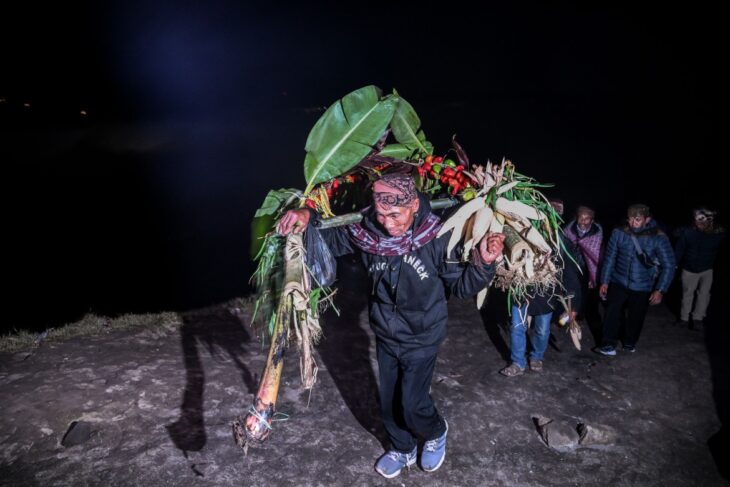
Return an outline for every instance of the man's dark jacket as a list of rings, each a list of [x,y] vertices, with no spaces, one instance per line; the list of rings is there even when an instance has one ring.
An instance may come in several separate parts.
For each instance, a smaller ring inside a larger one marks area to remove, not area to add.
[[[648,224],[636,231],[627,226],[613,231],[606,249],[601,275],[601,284],[616,283],[632,291],[649,292],[656,290],[666,294],[673,277],[675,269],[675,260],[674,253],[668,238],[657,226],[655,221],[651,220]],[[648,259],[656,261],[659,265],[655,267],[647,264],[640,256],[632,239],[632,235],[636,237],[638,243]]]
[[[447,334],[447,312],[446,289],[461,299],[473,296],[490,283],[495,271],[495,265],[474,265],[470,263],[460,263],[456,257],[446,260],[446,252],[450,232],[429,242],[414,251],[399,256],[382,256],[364,252],[353,245],[345,227],[320,230],[333,255],[340,256],[358,251],[370,279],[369,313],[371,326],[377,338],[397,356],[405,352],[426,356],[435,353]],[[362,227],[380,238],[388,238],[387,234],[376,221],[373,208],[364,213]],[[431,211],[428,199],[419,194],[420,204],[412,229],[418,227]]]
[[[705,232],[693,227],[683,227],[679,232],[679,236],[675,248],[675,254],[678,265],[685,270],[694,273],[702,272],[713,268],[715,260],[725,237],[725,232],[723,228],[714,229],[710,232]]]

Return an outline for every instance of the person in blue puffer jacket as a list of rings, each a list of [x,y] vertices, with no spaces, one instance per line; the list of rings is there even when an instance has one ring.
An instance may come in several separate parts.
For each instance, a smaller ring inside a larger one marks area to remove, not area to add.
[[[616,346],[618,341],[624,307],[629,308],[624,335],[621,339],[624,351],[634,352],[645,318],[649,305],[660,304],[671,283],[676,267],[674,253],[667,235],[661,231],[653,220],[648,206],[641,204],[635,204],[628,207],[628,222],[626,226],[614,230],[606,248],[600,279],[599,293],[602,299],[607,300],[607,308],[604,320],[602,344],[596,351],[603,355],[612,356],[616,355]]]

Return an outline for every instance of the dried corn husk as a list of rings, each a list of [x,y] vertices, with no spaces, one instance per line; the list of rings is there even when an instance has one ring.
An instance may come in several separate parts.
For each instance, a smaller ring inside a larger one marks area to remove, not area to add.
[[[543,213],[530,206],[519,201],[511,200],[501,197],[496,199],[495,207],[496,211],[514,220],[520,220],[524,218],[535,220],[539,220],[545,217]]]
[[[475,223],[476,217],[476,213],[474,213],[467,221],[464,228],[464,246],[462,256],[462,261],[467,261],[472,248],[478,243],[473,236],[473,228]]]
[[[448,231],[453,230],[453,232],[448,243],[447,254],[451,253],[461,239],[464,237],[466,224],[470,217],[477,211],[486,205],[484,198],[476,197],[463,205],[445,222],[437,235],[439,237],[447,233]]]
[[[489,229],[493,219],[494,219],[494,215],[493,211],[490,207],[486,206],[476,212],[474,219],[474,224],[472,230],[472,237],[474,241],[478,243],[486,234]]]
[[[532,226],[529,222],[523,219],[518,220],[507,218],[505,220],[507,224],[517,231],[521,237],[537,250],[547,254],[552,252],[552,248],[545,240],[538,230]]]
[[[510,190],[518,184],[521,182],[519,181],[513,181],[513,182],[506,184],[502,185],[496,192],[497,196],[498,195],[502,194]]]
[[[505,218],[504,220],[504,216],[498,213],[494,213],[494,215],[489,228],[489,232],[494,233],[503,233],[503,229]]]
[[[487,296],[489,287],[486,287],[480,291],[479,292],[476,299],[477,309],[481,309],[482,308]]]
[[[569,332],[573,343],[577,350],[581,351],[581,343],[582,333],[580,324],[576,320],[572,320],[569,324]]]

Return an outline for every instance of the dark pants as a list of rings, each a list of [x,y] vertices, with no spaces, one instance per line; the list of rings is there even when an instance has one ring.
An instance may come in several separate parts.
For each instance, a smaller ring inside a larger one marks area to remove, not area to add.
[[[624,334],[621,340],[624,345],[635,346],[639,338],[648,308],[650,292],[634,291],[615,283],[610,283],[607,298],[607,308],[603,326],[603,345],[610,345],[615,346],[619,337],[622,322],[624,305],[627,309],[627,316]]]
[[[407,352],[397,356],[379,342],[377,343],[377,355],[379,370],[381,409],[384,424],[394,449],[401,452],[411,452],[417,443],[417,435],[427,440],[437,438],[445,432],[445,424],[435,407],[430,394],[430,389],[436,358],[436,353],[425,356]]]
[[[581,314],[590,326],[597,322],[600,326],[601,319],[600,310],[601,302],[598,291],[598,288],[589,289],[586,285],[583,289],[583,300],[581,308]]]

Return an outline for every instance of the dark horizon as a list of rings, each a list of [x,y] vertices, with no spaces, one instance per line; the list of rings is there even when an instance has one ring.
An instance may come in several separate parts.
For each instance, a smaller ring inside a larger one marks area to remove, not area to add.
[[[358,87],[374,83],[386,92],[395,88],[413,105],[438,153],[447,152],[454,133],[475,163],[510,158],[522,173],[557,186],[545,193],[563,198],[569,213],[580,203],[592,206],[607,230],[620,221],[628,203],[649,203],[657,219],[669,229],[688,222],[691,208],[701,203],[721,209],[720,220],[727,222],[725,187],[718,175],[721,118],[725,95],[721,64],[722,39],[719,13],[699,4],[687,10],[616,5],[600,6],[527,4],[489,7],[483,13],[459,8],[432,10],[373,4],[353,13],[336,4],[317,11],[309,7],[249,7],[233,2],[169,7],[160,2],[133,2],[108,6],[48,7],[36,12],[32,4],[8,15],[22,34],[2,32],[0,52],[5,62],[0,80],[0,157],[8,170],[3,204],[9,237],[7,284],[11,309],[2,329],[52,326],[80,318],[86,311],[108,314],[199,307],[249,293],[248,279],[253,269],[248,250],[250,220],[269,188],[303,187],[304,140],[325,106]]]

